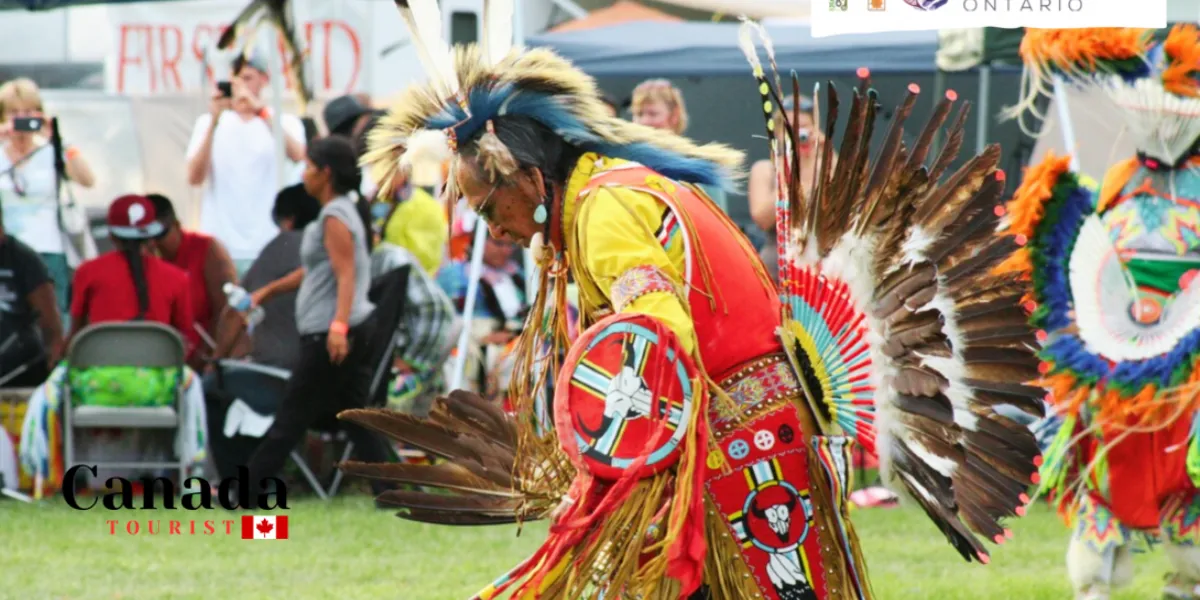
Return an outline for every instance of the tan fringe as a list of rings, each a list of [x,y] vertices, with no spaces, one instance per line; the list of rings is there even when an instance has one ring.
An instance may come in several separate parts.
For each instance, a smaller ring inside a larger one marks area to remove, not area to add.
[[[845,498],[832,498],[833,493],[825,479],[826,475],[819,458],[810,446],[808,456],[810,488],[817,534],[819,538],[826,585],[830,598],[860,598],[866,600],[873,600],[866,573],[866,567],[859,543],[848,513],[848,506]],[[847,558],[844,554],[839,534],[841,526],[845,528],[847,538],[851,547],[852,557],[859,569],[860,577],[868,587],[861,597],[856,593],[854,579],[847,567]],[[854,482],[848,480],[843,489],[848,491]],[[839,525],[839,512],[841,517]]]
[[[538,258],[539,268],[538,294],[526,320],[526,331],[531,333],[519,337],[509,393],[517,414],[536,421],[536,392],[546,389],[547,378],[556,376],[560,366],[559,353],[567,345],[565,303],[567,279],[563,273],[564,268],[555,261],[552,248],[546,247]],[[575,475],[575,468],[559,444],[552,423],[545,423],[547,430],[541,435],[533,423],[518,428],[518,443],[514,477],[526,482],[526,489],[542,489],[554,497],[562,497],[569,490]],[[552,348],[547,356],[539,357],[544,337],[535,333],[543,330],[542,319],[550,320]],[[541,372],[535,377],[534,373],[543,360]],[[554,301],[548,305],[547,300],[552,297]]]
[[[761,591],[743,558],[737,542],[728,532],[728,526],[724,517],[717,508],[710,496],[706,500],[706,538],[708,542],[708,553],[705,566],[705,582],[709,587],[713,600],[738,600],[757,597]]]

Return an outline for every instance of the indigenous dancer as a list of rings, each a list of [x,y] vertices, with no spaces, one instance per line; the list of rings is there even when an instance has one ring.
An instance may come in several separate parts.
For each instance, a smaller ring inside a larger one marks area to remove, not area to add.
[[[1138,29],[1027,30],[1022,46],[1029,95],[1012,114],[1018,116],[1059,77],[1104,90],[1122,110],[1125,132],[1136,140],[1137,154],[1110,166],[1100,186],[1071,169],[1070,158],[1051,155],[1029,170],[1009,206],[1012,233],[1030,240],[1012,264],[1032,276],[1036,309],[1032,320],[1044,342],[1044,380],[1061,425],[1047,450],[1041,470],[1042,485],[1074,529],[1067,554],[1068,571],[1077,598],[1102,599],[1132,578],[1131,551],[1146,538],[1160,538],[1173,568],[1163,594],[1168,598],[1200,598],[1200,498],[1197,494],[1200,459],[1195,430],[1200,388],[1200,284],[1196,280],[1200,263],[1200,33],[1194,25],[1180,25],[1167,32]]]
[[[910,153],[901,145],[902,124],[916,101],[916,86],[897,111],[878,160],[867,160],[878,103],[874,91],[856,91],[838,166],[822,161],[813,198],[801,198],[792,125],[770,117],[783,92],[761,69],[752,39],[762,29],[747,23],[744,33],[771,129],[790,132],[773,147],[779,180],[780,251],[783,300],[747,240],[698,185],[728,186],[741,165],[741,153],[611,118],[592,79],[546,49],[509,53],[507,34],[490,27],[484,43],[447,54],[435,2],[399,2],[435,80],[407,91],[374,133],[371,159],[385,187],[397,180],[405,140],[441,132],[455,150],[451,182],[494,233],[532,247],[540,264],[539,294],[521,338],[511,392],[517,415],[511,419],[473,394],[458,391],[437,403],[428,422],[380,410],[349,411],[341,415],[449,459],[435,466],[346,464],[346,471],[453,492],[392,491],[379,499],[404,507],[404,518],[435,523],[484,524],[551,518],[550,536],[536,553],[476,597],[493,598],[506,590],[521,598],[871,599],[858,541],[847,519],[852,437],[882,455],[893,483],[910,492],[967,561],[989,560],[980,536],[999,543],[1010,534],[998,521],[1021,512],[1038,450],[1030,432],[992,411],[995,402],[1038,408],[1042,390],[1008,383],[1037,376],[1033,332],[1020,305],[1024,282],[990,272],[1017,247],[1012,238],[995,236],[1002,183],[996,147],[970,160],[943,184],[938,183],[960,148],[965,110],[960,113],[941,152],[925,167],[931,143],[952,108],[944,101]],[[578,283],[582,333],[557,360],[567,343],[567,279]],[[499,2],[488,2],[484,14],[489,24],[510,22]],[[829,89],[829,113],[837,114],[838,96]]]

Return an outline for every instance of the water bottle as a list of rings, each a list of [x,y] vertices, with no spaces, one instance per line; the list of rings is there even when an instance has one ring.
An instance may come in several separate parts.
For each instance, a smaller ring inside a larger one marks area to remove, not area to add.
[[[251,309],[251,296],[249,292],[243,288],[232,283],[225,283],[223,290],[231,307],[239,312],[246,313],[247,332],[252,333],[255,326],[260,323],[265,316],[265,310],[260,306],[255,306]]]

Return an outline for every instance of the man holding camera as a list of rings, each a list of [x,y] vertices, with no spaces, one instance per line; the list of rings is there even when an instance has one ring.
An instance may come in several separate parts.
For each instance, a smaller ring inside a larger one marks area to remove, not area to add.
[[[303,122],[295,115],[280,115],[286,155],[291,164],[277,165],[273,114],[262,101],[262,93],[269,80],[268,71],[260,55],[248,58],[240,57],[234,61],[232,80],[219,83],[212,99],[210,112],[197,118],[187,153],[187,174],[190,185],[203,185],[200,230],[216,238],[223,243],[234,260],[240,277],[278,231],[270,215],[278,187],[278,169],[285,169],[285,185],[298,181],[299,170],[294,166],[305,159],[305,136]]]

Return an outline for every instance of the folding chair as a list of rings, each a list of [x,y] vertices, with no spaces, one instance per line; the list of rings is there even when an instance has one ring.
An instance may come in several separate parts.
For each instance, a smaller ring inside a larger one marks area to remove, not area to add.
[[[105,323],[90,325],[76,335],[67,351],[67,363],[72,370],[99,367],[117,367],[177,368],[182,379],[185,365],[185,345],[181,336],[170,327],[152,321]],[[175,386],[174,397],[170,405],[146,407],[77,406],[69,380],[63,387],[61,408],[65,464],[68,469],[76,464],[76,430],[97,428],[177,430],[182,426],[183,391],[181,382]],[[179,469],[181,484],[186,480],[190,457],[179,456],[175,462],[113,462],[95,463],[98,468],[116,468]]]

